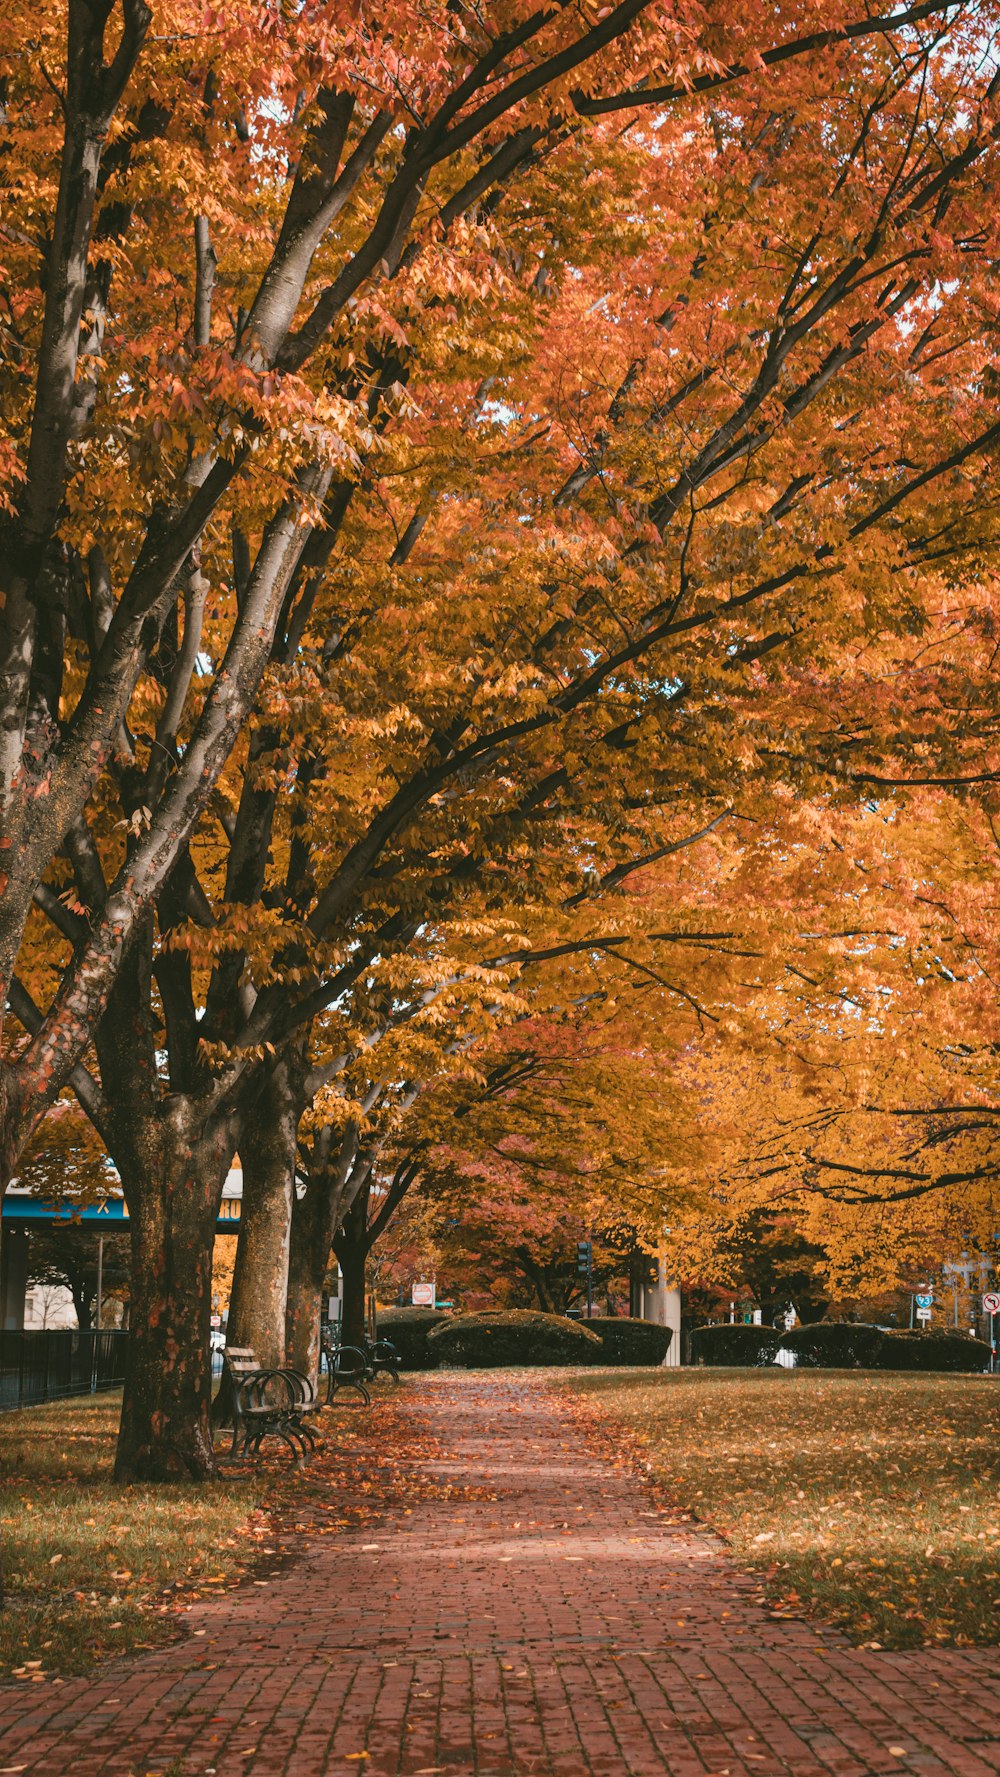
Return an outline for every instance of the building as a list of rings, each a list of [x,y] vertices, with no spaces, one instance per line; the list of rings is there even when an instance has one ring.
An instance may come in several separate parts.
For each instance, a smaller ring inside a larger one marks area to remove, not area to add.
[[[3,1201],[0,1229],[0,1330],[41,1330],[47,1328],[76,1328],[77,1318],[70,1289],[54,1284],[29,1284],[31,1230],[59,1222],[73,1228],[81,1241],[91,1241],[100,1256],[104,1235],[128,1233],[129,1219],[123,1196],[114,1194],[95,1204],[55,1203],[41,1199],[15,1182],[9,1187]],[[218,1233],[238,1234],[242,1199],[242,1171],[238,1164],[231,1169],[224,1186],[217,1224]]]

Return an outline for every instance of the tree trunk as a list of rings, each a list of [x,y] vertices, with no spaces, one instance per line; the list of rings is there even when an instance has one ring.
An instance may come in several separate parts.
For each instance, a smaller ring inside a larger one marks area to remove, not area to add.
[[[232,1155],[232,1137],[227,1126],[201,1131],[186,1102],[175,1100],[148,1141],[142,1175],[122,1177],[129,1210],[132,1258],[131,1327],[115,1473],[116,1481],[159,1482],[213,1478],[217,1473],[209,1419],[211,1399],[210,1325],[212,1249],[222,1187]]]
[[[227,1327],[227,1346],[252,1350],[261,1368],[279,1368],[285,1363],[287,1290],[299,1103],[289,1063],[283,1058],[259,1086],[243,1115],[239,1148],[243,1181],[240,1224]],[[211,1412],[214,1425],[232,1423],[231,1388],[225,1373]]]
[[[73,1279],[69,1277],[68,1282],[80,1331],[91,1331],[94,1324],[94,1314],[95,1292],[89,1289],[85,1280],[74,1283]]]
[[[322,1180],[314,1180],[293,1204],[289,1258],[285,1330],[287,1363],[317,1382],[320,1358],[320,1299],[330,1257],[331,1233],[329,1224],[331,1192],[324,1190]]]
[[[243,1175],[241,1219],[228,1321],[227,1343],[252,1348],[262,1367],[279,1367],[285,1362],[285,1324],[299,1103],[289,1063],[282,1059],[245,1109],[239,1146]]]
[[[366,1271],[369,1248],[367,1217],[369,1191],[367,1184],[358,1194],[334,1239],[334,1249],[341,1272],[342,1286],[341,1341],[349,1345],[360,1346],[366,1334]]]
[[[515,1263],[536,1293],[540,1311],[547,1313],[556,1312],[549,1284],[549,1279],[544,1266],[537,1263],[526,1247],[517,1247],[512,1255]]]
[[[318,1379],[320,1352],[320,1300],[329,1263],[334,1233],[352,1196],[358,1175],[356,1168],[358,1149],[356,1129],[351,1125],[342,1137],[337,1158],[328,1157],[308,1178],[305,1190],[293,1203],[286,1320],[286,1347],[288,1364],[309,1376],[314,1382]]]

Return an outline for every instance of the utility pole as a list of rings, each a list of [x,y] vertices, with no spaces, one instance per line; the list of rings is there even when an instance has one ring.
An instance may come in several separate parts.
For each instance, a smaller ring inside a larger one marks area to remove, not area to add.
[[[592,1255],[592,1244],[590,1240],[577,1242],[577,1274],[586,1278],[587,1303],[586,1316],[588,1322],[592,1317],[592,1278],[593,1274]]]
[[[104,1238],[103,1234],[98,1234],[96,1305],[95,1321],[97,1330],[101,1330],[102,1325],[103,1293],[103,1254]]]

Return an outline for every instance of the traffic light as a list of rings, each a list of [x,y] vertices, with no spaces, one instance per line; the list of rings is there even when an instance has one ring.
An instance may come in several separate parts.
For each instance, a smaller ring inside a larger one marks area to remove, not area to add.
[[[578,1275],[589,1276],[592,1268],[592,1245],[590,1241],[580,1241],[577,1245],[577,1269]]]

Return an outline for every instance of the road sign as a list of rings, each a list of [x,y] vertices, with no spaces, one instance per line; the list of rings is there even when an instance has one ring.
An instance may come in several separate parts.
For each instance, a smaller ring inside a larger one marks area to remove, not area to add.
[[[989,1292],[984,1295],[982,1300],[984,1312],[991,1314],[1000,1313],[1000,1293],[996,1292]]]
[[[412,1285],[411,1300],[413,1306],[423,1306],[433,1308],[436,1304],[436,1286],[434,1282],[417,1282]]]
[[[932,1311],[930,1307],[918,1307],[916,1313],[916,1318],[922,1322],[929,1322],[932,1317]]]
[[[933,1302],[933,1295],[929,1293],[915,1295],[918,1308],[927,1309],[931,1307]]]

